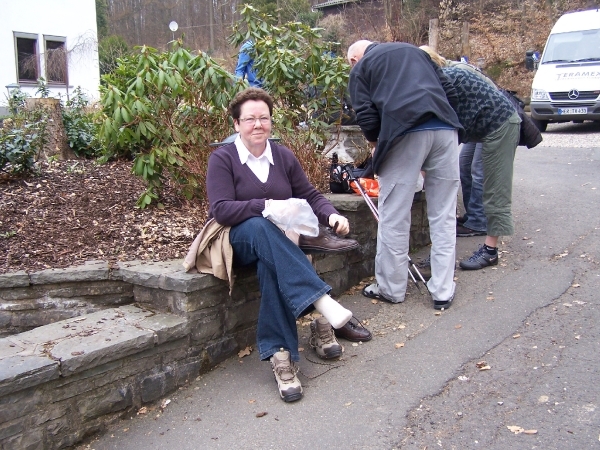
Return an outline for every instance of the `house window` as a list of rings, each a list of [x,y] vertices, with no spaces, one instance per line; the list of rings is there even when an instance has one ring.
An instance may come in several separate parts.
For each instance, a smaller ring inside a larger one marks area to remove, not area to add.
[[[37,47],[37,37],[34,35],[29,35],[32,37],[26,36],[15,36],[16,41],[17,57],[18,81],[35,82],[39,79],[39,65]]]
[[[48,83],[63,84],[67,84],[67,60],[66,43],[64,38],[45,37],[45,51],[46,79]]]

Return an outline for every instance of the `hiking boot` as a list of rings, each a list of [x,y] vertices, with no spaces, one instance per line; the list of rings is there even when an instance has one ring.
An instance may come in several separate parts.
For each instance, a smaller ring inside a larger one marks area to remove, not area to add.
[[[498,265],[498,255],[497,251],[493,255],[488,253],[484,245],[481,245],[478,250],[474,252],[472,256],[464,260],[459,263],[460,267],[464,270],[478,270],[489,266]]]
[[[485,231],[481,231],[473,230],[462,225],[457,225],[456,228],[456,236],[459,237],[485,236],[488,233]]]
[[[425,259],[415,263],[415,265],[425,281],[428,281],[431,277],[431,255],[429,254]],[[412,266],[409,266],[409,270],[411,270],[416,279],[420,281],[420,278]]]
[[[310,346],[315,349],[318,356],[323,359],[330,359],[339,358],[342,354],[343,350],[336,338],[332,327],[325,317],[321,317],[314,320],[310,323],[311,335],[309,341]]]
[[[298,370],[294,363],[291,360],[290,352],[281,348],[280,351],[275,353],[270,359],[273,371],[277,382],[280,395],[285,402],[290,402],[298,400],[302,398],[303,392],[301,384],[296,375]]]

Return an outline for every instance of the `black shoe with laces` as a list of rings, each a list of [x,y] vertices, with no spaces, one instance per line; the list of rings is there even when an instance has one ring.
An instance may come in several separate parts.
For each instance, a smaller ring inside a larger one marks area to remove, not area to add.
[[[464,270],[477,270],[482,269],[489,266],[498,265],[498,253],[496,250],[495,254],[489,254],[485,248],[485,245],[481,245],[478,250],[474,252],[472,256],[460,262],[460,267]]]

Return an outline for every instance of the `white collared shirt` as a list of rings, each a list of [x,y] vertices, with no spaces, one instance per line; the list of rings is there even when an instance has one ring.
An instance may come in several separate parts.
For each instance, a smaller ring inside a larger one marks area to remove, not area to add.
[[[234,141],[241,163],[247,165],[261,182],[264,183],[267,181],[270,169],[270,165],[274,164],[269,140],[266,141],[266,147],[262,155],[257,158],[249,152],[241,140],[239,134]]]

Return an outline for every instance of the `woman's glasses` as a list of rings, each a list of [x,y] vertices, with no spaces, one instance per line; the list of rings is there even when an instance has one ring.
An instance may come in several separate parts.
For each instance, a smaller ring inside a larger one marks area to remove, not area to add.
[[[241,118],[240,117],[239,122],[246,125],[254,125],[258,119],[261,125],[265,125],[271,122],[271,118],[269,117],[262,117],[256,118],[252,117],[248,117],[246,118]]]

